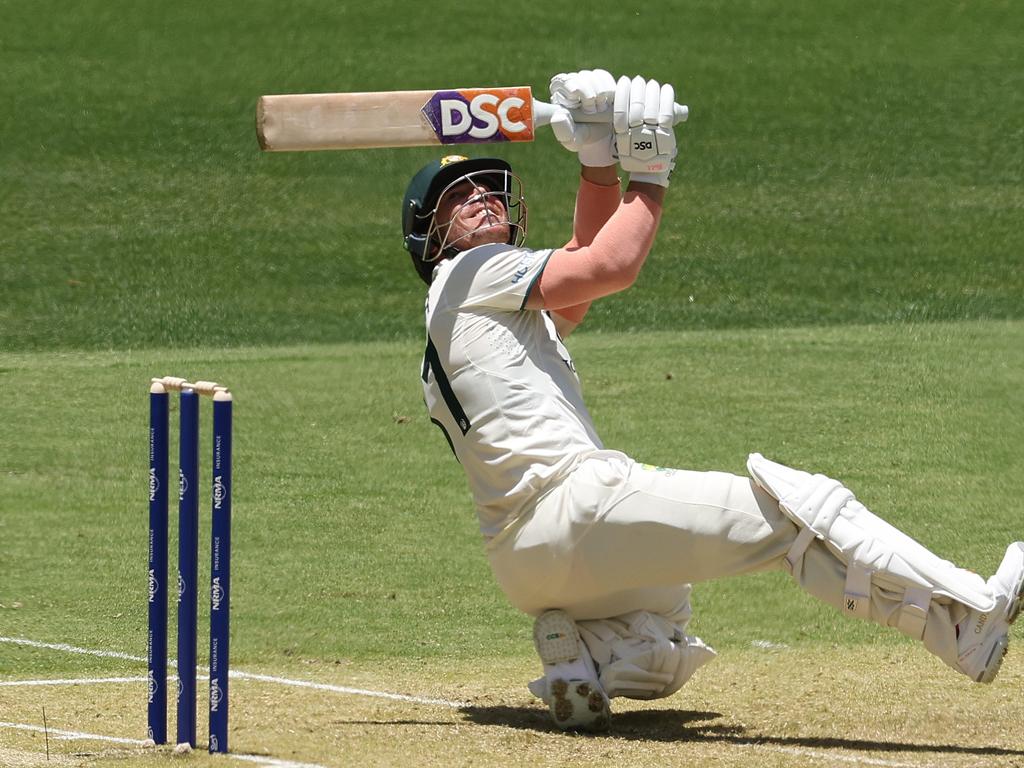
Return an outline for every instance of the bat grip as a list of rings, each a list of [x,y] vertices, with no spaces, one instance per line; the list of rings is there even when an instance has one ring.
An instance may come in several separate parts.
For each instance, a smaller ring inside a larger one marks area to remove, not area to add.
[[[535,127],[548,125],[552,117],[561,107],[534,99],[532,104]],[[603,123],[612,121],[612,110],[608,109],[602,112],[592,113],[585,113],[581,110],[569,110],[575,122],[580,123]],[[674,126],[688,119],[688,106],[675,103],[674,108]]]

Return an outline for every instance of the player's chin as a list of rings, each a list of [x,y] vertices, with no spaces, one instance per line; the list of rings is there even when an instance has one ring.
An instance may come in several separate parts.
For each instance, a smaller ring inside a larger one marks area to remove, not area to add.
[[[476,229],[469,238],[472,247],[483,244],[504,243],[508,242],[510,237],[510,227],[507,221],[503,221],[490,224],[485,223]]]
[[[494,242],[507,242],[510,234],[510,225],[506,222],[503,222],[489,226],[489,230],[494,234],[492,235],[495,239]]]

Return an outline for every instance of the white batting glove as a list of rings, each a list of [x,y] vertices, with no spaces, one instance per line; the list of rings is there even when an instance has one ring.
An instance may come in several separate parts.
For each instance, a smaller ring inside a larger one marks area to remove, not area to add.
[[[613,126],[619,161],[623,170],[630,173],[631,181],[651,183],[666,187],[675,164],[677,150],[674,132],[674,87],[637,76],[631,80],[627,77],[620,78],[616,86],[613,110]]]
[[[568,110],[579,110],[587,114],[610,111],[614,101],[616,84],[612,75],[605,70],[597,69],[555,75],[550,82],[551,103],[564,109],[557,110],[550,123],[552,130],[558,141],[570,151],[578,153],[581,165],[599,167],[615,165],[616,160],[614,153],[614,134],[610,123],[577,123]]]

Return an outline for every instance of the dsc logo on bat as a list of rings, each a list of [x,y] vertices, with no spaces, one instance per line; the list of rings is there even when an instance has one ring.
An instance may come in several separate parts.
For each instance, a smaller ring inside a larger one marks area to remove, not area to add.
[[[441,144],[485,143],[511,141],[530,141],[534,139],[531,90],[528,86],[514,88],[449,90],[434,93],[423,107],[421,111]]]

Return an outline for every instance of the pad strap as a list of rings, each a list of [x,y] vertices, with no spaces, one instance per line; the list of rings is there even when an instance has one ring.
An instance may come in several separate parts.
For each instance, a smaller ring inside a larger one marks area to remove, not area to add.
[[[871,582],[872,570],[866,568],[855,561],[847,565],[847,574],[844,595],[844,611],[854,617],[865,620],[870,620],[871,590]]]
[[[799,572],[798,566],[811,542],[816,538],[815,532],[809,527],[801,528],[797,536],[786,555],[785,560],[786,567],[790,575],[796,577]]]
[[[814,475],[769,461],[759,454],[750,454],[747,468],[757,484],[779,502],[780,508],[800,529],[785,559],[785,567],[797,577],[801,560],[813,537],[806,529],[825,541],[830,552],[851,569],[859,567],[868,573],[848,573],[844,608],[858,615],[871,607],[861,598],[870,595],[871,573],[884,574],[886,583],[894,582],[908,590],[895,621],[907,634],[918,635],[933,596],[943,596],[981,612],[992,611],[997,603],[994,594],[981,576],[959,568],[937,556],[921,544],[870,512],[840,483],[823,475]]]
[[[931,589],[927,587],[908,587],[905,592],[897,624],[898,629],[905,634],[918,640],[923,639],[925,627],[933,594]]]

